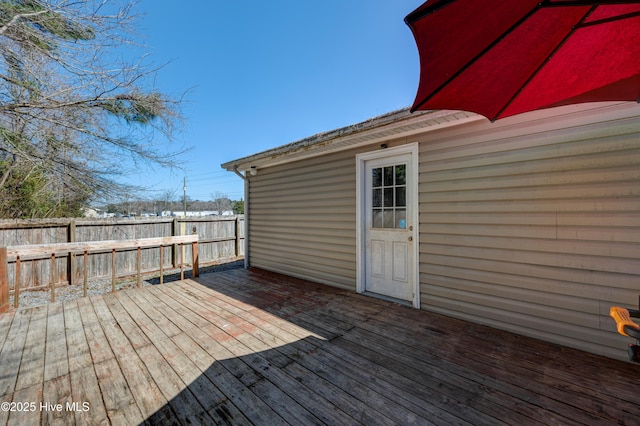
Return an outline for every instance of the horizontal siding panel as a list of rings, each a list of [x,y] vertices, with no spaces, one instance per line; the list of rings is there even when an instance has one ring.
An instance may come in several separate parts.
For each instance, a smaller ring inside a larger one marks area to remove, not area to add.
[[[336,253],[330,259],[312,250],[297,249],[293,251],[288,247],[273,248],[273,244],[254,242],[251,255],[251,265],[276,272],[284,273],[304,278],[314,277],[314,281],[345,287],[348,283],[352,290],[355,279],[355,272],[353,268],[355,261],[355,256],[345,255],[341,257]],[[310,262],[309,258],[314,258],[314,262]],[[330,277],[334,282],[327,282]]]
[[[459,146],[460,142],[455,140],[455,146],[451,141],[447,142],[452,147],[436,152],[428,150],[439,143],[432,143],[420,149],[425,153],[425,160],[420,166],[420,172],[433,174],[435,181],[442,173],[437,172],[456,171],[461,179],[467,176],[472,178],[490,175],[493,169],[497,176],[515,172],[509,169],[510,165],[518,163],[518,171],[532,173],[559,170],[563,170],[562,163],[566,163],[569,167],[565,170],[585,169],[609,165],[616,159],[622,164],[634,164],[635,160],[624,158],[623,154],[640,148],[640,143],[634,134],[585,140],[574,139],[564,143],[555,138],[553,134],[545,134],[540,138],[532,138],[526,135],[521,137],[523,141],[514,143],[498,139],[493,139],[483,142],[474,147]],[[534,168],[539,165],[539,169]]]
[[[540,225],[555,226],[557,222],[557,213],[553,212],[531,213],[526,212],[521,214],[503,213],[462,212],[444,213],[423,213],[420,214],[420,224],[451,224],[455,223],[460,224],[491,225],[499,224],[502,225]]]
[[[511,274],[496,269],[489,271],[474,268],[474,264],[469,264],[467,268],[459,266],[446,266],[438,264],[421,265],[422,276],[425,282],[432,283],[430,277],[447,277],[455,280],[458,285],[472,284],[474,292],[488,292],[498,297],[503,290],[516,295],[509,298],[536,303],[544,303],[554,307],[566,307],[572,310],[581,311],[593,314],[602,314],[594,300],[604,301],[608,304],[612,301],[628,298],[632,299],[637,297],[637,292],[633,290],[614,288],[602,291],[602,285],[591,285],[580,282],[561,281],[556,279]],[[483,290],[479,290],[475,283],[483,287]]]
[[[599,227],[605,226],[612,227],[625,227],[627,231],[637,229],[640,222],[640,215],[637,211],[632,213],[622,212],[608,213],[610,212],[564,213],[558,213],[557,220],[558,225]]]
[[[253,266],[257,266],[269,270],[273,269],[270,264],[298,266],[306,270],[308,275],[318,272],[329,275],[342,277],[344,279],[354,277],[353,269],[351,265],[356,259],[346,260],[338,259],[327,259],[323,257],[318,257],[314,263],[310,263],[308,259],[309,254],[302,252],[296,253],[285,250],[265,250],[264,247],[258,246],[255,251],[255,258],[251,261]]]
[[[421,252],[427,254],[435,254],[468,258],[495,260],[506,260],[510,262],[566,268],[608,272],[623,274],[637,274],[640,270],[640,259],[616,258],[597,256],[576,255],[563,253],[548,253],[529,250],[499,249],[476,247],[453,246],[430,244],[421,244]]]
[[[450,180],[439,182],[429,182],[427,192],[458,191],[471,191],[488,188],[500,189],[505,188],[517,188],[536,187],[557,186],[595,184],[614,182],[634,181],[640,179],[640,168],[635,164],[634,166],[616,167],[612,169],[602,169],[580,170],[568,172],[542,173],[532,173],[495,177],[497,176],[472,179]]]
[[[601,227],[605,226],[616,228],[620,227],[626,230],[636,230],[640,217],[637,213],[615,212],[617,213],[603,212],[542,212],[536,213],[528,212],[523,207],[524,212],[518,214],[499,212],[469,212],[465,211],[445,213],[420,213],[420,223],[439,224],[447,224],[456,223],[460,224],[493,225],[497,224],[506,225],[549,225],[563,227]]]
[[[333,270],[333,273],[323,269],[313,268],[306,262],[282,262],[277,260],[257,258],[252,262],[253,266],[279,273],[295,277],[329,285],[348,290],[354,290],[353,281],[355,281],[355,276],[350,274],[348,270],[342,271],[345,275],[340,275],[338,270]]]
[[[277,235],[257,232],[252,235],[257,248],[261,245],[284,251],[289,250],[295,253],[306,252],[313,252],[319,246],[323,244],[331,244],[333,249],[333,253],[337,258],[342,257],[343,253],[355,256],[355,251],[351,240],[342,238],[287,234],[281,233]],[[272,242],[277,239],[277,244]]]
[[[425,192],[420,194],[420,203],[487,201],[540,200],[594,198],[640,197],[640,186],[635,182],[608,182],[606,183],[597,183],[566,185],[554,185],[546,187],[524,187],[500,189],[491,188],[487,189],[466,190],[453,190],[438,192]]]
[[[565,306],[555,306],[551,304],[545,304],[545,300],[540,292],[504,289],[497,292],[486,285],[474,282],[461,283],[460,281],[446,277],[424,276],[424,279],[431,284],[425,287],[425,298],[434,297],[450,299],[467,303],[474,303],[485,308],[500,310],[504,313],[524,314],[531,317],[552,318],[559,322],[576,325],[582,325],[595,329],[599,328],[599,314],[597,302],[591,300],[591,305],[582,311],[572,309],[572,305],[569,300],[565,299],[569,303]],[[533,296],[527,300],[526,295]]]
[[[506,260],[496,260],[464,258],[431,254],[427,255],[420,254],[420,267],[422,272],[429,272],[432,265],[475,270],[508,274],[516,276],[537,278],[541,279],[534,288],[549,292],[557,292],[563,294],[572,294],[576,296],[611,302],[630,300],[625,298],[617,299],[615,294],[628,296],[638,292],[638,279],[637,274],[613,274],[606,272],[568,269],[527,263],[516,263]],[[582,290],[576,290],[567,283],[576,283],[584,285]],[[621,288],[631,291],[626,293],[618,292]],[[637,301],[635,297],[632,302]],[[570,293],[563,293],[570,290]]]
[[[350,213],[352,214],[356,211],[352,206],[346,203],[341,203],[340,200],[328,200],[325,202],[314,199],[313,200],[295,196],[285,200],[281,198],[277,204],[271,203],[266,200],[253,203],[250,208],[254,210],[261,208],[268,211],[289,216],[295,216],[301,214],[310,214],[317,217],[320,213],[327,216],[341,215]]]
[[[517,238],[505,238],[497,233],[492,236],[476,236],[469,233],[457,235],[428,233],[430,227],[426,226],[421,229],[428,232],[420,240],[426,244],[447,245],[482,248],[480,249],[492,248],[508,250],[521,250],[561,254],[570,254],[590,256],[600,256],[620,258],[640,259],[640,245],[626,242],[598,241],[589,241],[562,239],[548,239],[529,237],[524,233]],[[451,232],[458,230],[465,230],[467,226],[456,227],[452,226]],[[534,227],[531,235],[540,227]],[[525,242],[524,237],[529,238]]]
[[[496,236],[507,237],[511,236],[521,238],[546,238],[551,239],[556,237],[557,233],[556,227],[552,226],[526,225],[521,226],[511,225],[492,225],[482,224],[478,225],[464,224],[428,224],[421,224],[421,232],[425,234],[445,234],[452,235],[452,239],[455,239],[457,235]]]
[[[425,194],[421,199],[420,213],[460,213],[464,212],[485,213],[503,213],[507,212],[516,213],[549,212],[578,212],[582,213],[599,212],[607,212],[614,215],[620,212],[640,212],[640,198],[597,198],[587,197],[578,199],[514,200],[486,201],[482,200],[474,201],[460,201],[445,203],[439,203],[429,202],[429,196]]]
[[[329,185],[323,183],[321,179],[311,180],[303,180],[298,178],[292,177],[291,180],[296,182],[286,182],[276,188],[269,189],[265,188],[261,191],[258,197],[267,198],[275,196],[275,197],[279,197],[283,195],[283,193],[288,192],[292,195],[297,194],[304,196],[310,197],[313,195],[324,196],[328,198],[333,194],[334,196],[348,190],[355,190],[355,184],[351,182],[336,183]]]
[[[274,215],[275,216],[272,220],[268,219],[252,219],[252,226],[257,230],[261,228],[270,228],[277,229],[281,228],[298,230],[302,232],[308,228],[309,220],[314,221],[314,217],[296,216],[289,219],[283,219],[282,216]],[[339,232],[351,232],[355,234],[355,221],[351,222],[346,221],[343,216],[323,216],[319,217],[315,217],[315,229],[324,232],[330,231]]]
[[[579,227],[575,226],[567,227],[559,226],[558,231],[557,238],[564,239],[601,241],[609,243],[621,242],[632,243],[640,243],[640,228],[628,227],[618,227],[614,225],[609,227],[602,226],[586,227]],[[640,248],[638,245],[634,244],[626,247],[636,254]],[[607,244],[610,246],[613,244]]]

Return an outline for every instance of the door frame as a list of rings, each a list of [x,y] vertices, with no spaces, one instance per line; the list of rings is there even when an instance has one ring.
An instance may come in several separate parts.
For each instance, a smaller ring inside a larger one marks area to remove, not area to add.
[[[414,234],[412,247],[413,253],[413,269],[412,273],[414,286],[412,303],[414,308],[420,309],[419,254],[418,250],[419,244],[419,233],[418,166],[418,143],[412,143],[399,146],[362,153],[356,155],[356,291],[363,294],[366,290],[366,217],[367,213],[366,206],[367,189],[366,184],[366,162],[409,153],[412,173],[410,180],[413,184],[407,187],[407,197],[414,205],[409,219],[414,228]]]

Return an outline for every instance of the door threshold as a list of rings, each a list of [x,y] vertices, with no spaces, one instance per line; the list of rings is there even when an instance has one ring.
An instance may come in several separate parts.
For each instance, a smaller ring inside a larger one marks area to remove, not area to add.
[[[414,307],[411,301],[409,301],[380,294],[368,291],[367,291],[360,293],[363,294],[363,295],[383,300],[391,302],[410,307]]]

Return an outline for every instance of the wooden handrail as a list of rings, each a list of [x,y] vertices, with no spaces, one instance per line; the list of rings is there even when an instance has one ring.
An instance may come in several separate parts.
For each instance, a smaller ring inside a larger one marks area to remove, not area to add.
[[[7,246],[7,261],[15,261],[19,255],[21,260],[28,260],[46,258],[52,254],[59,255],[65,255],[71,253],[75,254],[103,252],[107,252],[115,249],[116,251],[127,250],[133,250],[139,248],[148,248],[178,244],[198,243],[198,235],[183,235],[185,236],[162,237],[122,240],[109,240],[86,242],[43,244],[35,245]]]
[[[84,296],[87,296],[87,257],[89,253],[111,252],[112,262],[112,291],[115,291],[116,271],[115,255],[119,251],[137,250],[137,286],[141,287],[141,249],[160,247],[160,282],[163,283],[163,261],[162,250],[164,246],[179,245],[184,249],[185,244],[192,244],[192,277],[199,277],[198,252],[198,235],[186,235],[182,236],[134,239],[128,240],[111,240],[84,242],[13,246],[0,248],[0,313],[8,311],[8,300],[9,288],[6,270],[8,262],[16,262],[16,269],[14,295],[14,308],[18,307],[20,287],[20,261],[51,258],[51,301],[55,302],[55,262],[56,256],[70,256],[74,254],[82,254],[84,258]],[[183,249],[180,263],[181,273],[181,279],[184,279],[184,264],[185,258]]]

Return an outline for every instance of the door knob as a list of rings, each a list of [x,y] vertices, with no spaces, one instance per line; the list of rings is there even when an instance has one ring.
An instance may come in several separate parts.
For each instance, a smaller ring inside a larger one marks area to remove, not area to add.
[[[408,239],[408,241],[413,241],[413,237],[411,236],[409,236]]]

